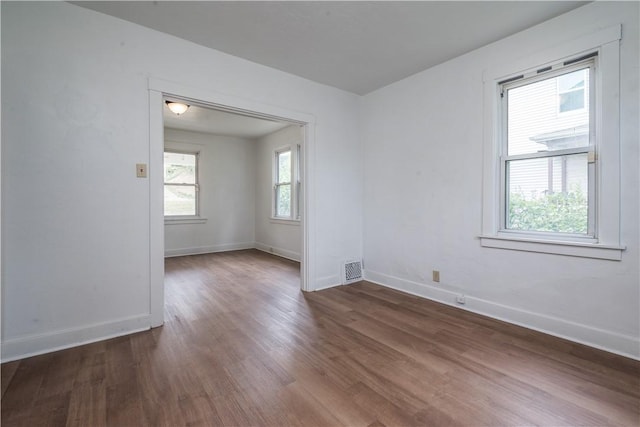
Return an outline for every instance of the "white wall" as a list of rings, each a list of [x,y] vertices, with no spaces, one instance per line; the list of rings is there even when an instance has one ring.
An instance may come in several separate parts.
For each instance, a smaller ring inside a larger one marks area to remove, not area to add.
[[[255,248],[298,261],[301,259],[302,239],[300,221],[271,220],[272,200],[272,167],[274,150],[289,145],[295,150],[295,145],[303,143],[302,127],[293,125],[255,140],[165,128],[165,148],[174,150],[199,153],[200,205],[200,216],[206,219],[206,223],[188,224],[165,222],[165,256],[172,256]]]
[[[165,148],[189,152],[198,152],[199,171],[200,217],[205,218],[205,223],[195,224],[165,223],[165,256],[172,256],[253,248],[255,244],[255,144],[253,140],[165,128]]]
[[[364,258],[367,278],[391,286],[451,304],[459,292],[467,295],[466,308],[640,358],[639,230],[638,117],[638,3],[596,2],[513,36],[430,69],[369,94],[362,99],[361,123],[364,146]],[[481,232],[483,123],[483,69],[505,65],[521,57],[620,23],[624,26],[621,44],[621,157],[622,243],[627,246],[621,262],[483,248],[477,238]],[[440,270],[441,282],[437,284],[431,281],[432,269]]]
[[[302,239],[300,221],[288,221],[272,220],[272,206],[273,193],[272,189],[273,169],[273,159],[275,150],[287,146],[291,147],[292,153],[296,153],[296,145],[304,143],[302,129],[295,124],[260,138],[256,142],[256,207],[255,216],[256,248],[298,261],[301,259]]]
[[[2,2],[2,237],[3,241],[2,358],[6,360],[142,329],[150,326],[150,180],[135,177],[135,163],[150,163],[149,77],[315,116],[315,150],[309,170],[315,187],[311,196],[315,210],[311,289],[340,283],[339,268],[342,260],[362,257],[362,196],[360,152],[357,118],[358,96],[230,56],[186,41],[63,2]]]

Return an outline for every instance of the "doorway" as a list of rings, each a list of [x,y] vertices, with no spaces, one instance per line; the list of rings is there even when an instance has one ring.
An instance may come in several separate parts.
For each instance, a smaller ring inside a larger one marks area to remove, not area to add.
[[[151,327],[162,326],[164,319],[164,258],[165,254],[164,195],[164,174],[159,172],[163,171],[164,141],[164,123],[163,112],[165,99],[178,100],[187,104],[224,113],[281,123],[300,127],[302,138],[300,157],[300,176],[299,225],[301,232],[300,271],[300,290],[311,291],[310,280],[313,268],[313,226],[312,179],[314,133],[315,125],[313,116],[303,113],[288,110],[248,100],[177,85],[173,83],[150,79],[149,83],[150,119],[149,174],[150,196],[150,300]]]

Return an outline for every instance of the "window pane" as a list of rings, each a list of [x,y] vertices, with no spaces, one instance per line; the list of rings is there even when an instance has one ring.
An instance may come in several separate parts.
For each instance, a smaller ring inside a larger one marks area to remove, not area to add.
[[[196,155],[190,154],[164,152],[164,183],[172,183],[195,184],[196,180],[195,169],[196,171]]]
[[[566,156],[507,161],[507,174],[508,187],[507,199],[507,229],[529,231],[557,232],[586,234],[588,230],[588,157],[586,153]]]
[[[566,112],[570,111],[577,110],[584,108],[584,90],[580,90],[572,91],[560,94],[559,97],[559,112]]]
[[[559,92],[564,92],[574,90],[585,87],[585,77],[586,79],[585,71],[589,70],[580,70],[558,76],[558,84]]]
[[[291,217],[291,184],[281,184],[276,187],[276,216],[281,217]]]
[[[277,183],[287,182],[291,182],[291,151],[284,151],[286,152],[281,152],[277,154],[278,166],[278,176]]]
[[[170,216],[196,215],[196,193],[195,186],[164,185],[164,216]]]
[[[508,106],[507,131],[508,144],[507,151],[509,156],[571,148],[584,147],[589,145],[589,68],[584,69],[509,89],[506,93]],[[577,110],[569,115],[558,112]]]

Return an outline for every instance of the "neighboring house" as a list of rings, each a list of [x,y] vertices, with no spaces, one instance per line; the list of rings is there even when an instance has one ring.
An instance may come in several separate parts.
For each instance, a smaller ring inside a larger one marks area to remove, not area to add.
[[[516,88],[509,96],[509,155],[588,146],[589,112],[589,75],[587,70],[580,70],[551,79]],[[587,195],[587,155],[573,155],[515,162],[510,164],[509,188],[511,193],[518,193],[529,199],[538,198],[550,193],[561,192],[581,192]]]

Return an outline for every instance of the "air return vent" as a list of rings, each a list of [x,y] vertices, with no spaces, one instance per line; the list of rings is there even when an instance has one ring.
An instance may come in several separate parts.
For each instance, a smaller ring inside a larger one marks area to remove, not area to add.
[[[343,267],[342,271],[343,277],[343,284],[348,284],[356,282],[363,280],[362,271],[362,261],[348,261],[343,263]]]

